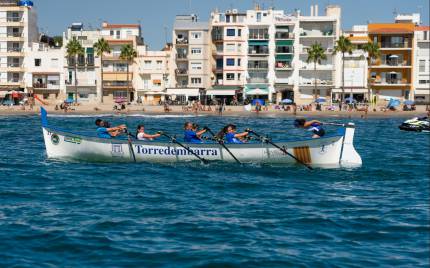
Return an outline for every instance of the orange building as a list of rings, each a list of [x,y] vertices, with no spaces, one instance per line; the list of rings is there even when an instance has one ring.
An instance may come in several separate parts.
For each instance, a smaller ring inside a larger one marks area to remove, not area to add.
[[[371,41],[378,44],[381,54],[379,58],[372,61],[369,67],[369,76],[371,80],[371,85],[376,101],[380,103],[390,98],[396,98],[401,100],[408,99],[412,96],[413,85],[414,33],[415,23],[386,23],[382,24],[368,24],[368,34]]]

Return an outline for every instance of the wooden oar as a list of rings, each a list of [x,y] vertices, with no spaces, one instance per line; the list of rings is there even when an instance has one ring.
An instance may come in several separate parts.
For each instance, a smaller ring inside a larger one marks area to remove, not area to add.
[[[299,163],[303,165],[309,169],[309,170],[313,170],[313,168],[308,164],[302,161],[293,155],[289,153],[286,149],[279,146],[273,142],[269,139],[261,135],[250,129],[247,129],[246,131],[251,133],[261,139],[261,141],[272,145],[273,146],[294,159]]]
[[[132,135],[126,128],[126,132],[128,137],[128,143],[130,152],[132,156],[134,162],[136,163],[136,158],[135,153],[133,147],[132,140],[131,142]]]
[[[205,129],[212,135],[215,140],[216,141],[229,153],[238,164],[242,164],[241,163],[229,149],[228,149],[223,140],[218,138],[212,131],[212,130],[207,127],[203,128]]]
[[[171,137],[170,135],[163,133],[165,132],[160,131],[157,133],[168,138],[174,143],[177,144],[188,151],[190,153],[193,155],[205,164],[208,164],[209,162],[209,161],[201,157],[194,152],[188,147],[187,147],[181,143],[177,141],[175,137]]]

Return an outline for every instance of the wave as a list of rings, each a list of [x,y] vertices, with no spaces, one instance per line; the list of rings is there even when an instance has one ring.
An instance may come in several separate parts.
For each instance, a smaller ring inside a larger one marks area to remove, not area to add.
[[[86,118],[107,117],[133,117],[154,118],[185,118],[200,117],[204,117],[207,115],[179,115],[181,114],[173,115],[174,114],[167,115],[157,114],[153,115],[143,114],[102,114],[82,115],[71,114],[67,115],[49,114],[48,113],[48,117],[57,118]]]

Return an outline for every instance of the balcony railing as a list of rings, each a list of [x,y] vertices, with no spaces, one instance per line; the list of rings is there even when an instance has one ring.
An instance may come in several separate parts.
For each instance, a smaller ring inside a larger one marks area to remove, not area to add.
[[[282,32],[277,32],[275,35],[275,39],[294,39],[295,37],[296,36],[292,33]]]
[[[186,69],[178,69],[175,71],[177,75],[187,75],[188,74],[188,70]]]
[[[255,49],[257,48],[250,47],[248,50],[248,54],[253,55],[267,55],[269,54],[269,50],[268,47],[261,48]]]
[[[380,42],[380,47],[383,48],[411,48],[411,44],[410,46],[409,42],[382,42],[381,44]]]
[[[129,85],[131,88],[132,84],[131,82],[123,81],[104,81],[103,84],[104,87],[127,87]]]
[[[275,68],[276,70],[291,69],[292,67],[292,66],[291,62],[287,62],[279,61],[281,62],[276,62],[275,64]]]
[[[372,60],[371,64],[372,64],[373,67],[378,66],[385,66],[400,67],[411,66],[411,62],[410,62],[406,60],[400,61],[402,60]]]
[[[249,35],[249,39],[254,40],[268,40],[269,38],[269,34],[254,34],[250,33]]]
[[[187,59],[187,54],[177,54],[177,57],[175,57],[179,60],[182,60]]]
[[[23,48],[19,48],[9,47],[7,48],[7,52],[23,52]]]
[[[188,43],[188,39],[186,38],[180,38],[176,39],[176,44],[179,45],[187,45]]]
[[[268,79],[266,78],[256,77],[252,77],[247,79],[247,83],[268,83]]]
[[[318,85],[333,85],[333,81],[330,79],[319,79],[319,78],[315,80],[314,78],[302,78],[302,76],[299,80],[299,84],[302,85],[310,85],[314,86],[315,84]]]
[[[23,20],[23,18],[21,17],[7,17],[6,21],[9,22],[22,22]]]
[[[384,85],[405,85],[410,83],[405,79],[399,79],[395,78],[397,79],[373,79],[370,81],[374,84],[379,85],[377,84]]]
[[[268,64],[267,62],[265,63],[260,63],[256,64],[250,63],[248,65],[248,69],[268,69]]]

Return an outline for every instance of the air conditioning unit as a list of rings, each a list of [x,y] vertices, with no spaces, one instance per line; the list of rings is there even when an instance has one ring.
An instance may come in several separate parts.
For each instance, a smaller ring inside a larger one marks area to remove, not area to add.
[[[238,14],[238,9],[233,9],[232,12],[234,14]]]
[[[230,10],[226,10],[226,14],[232,14],[232,11]]]

